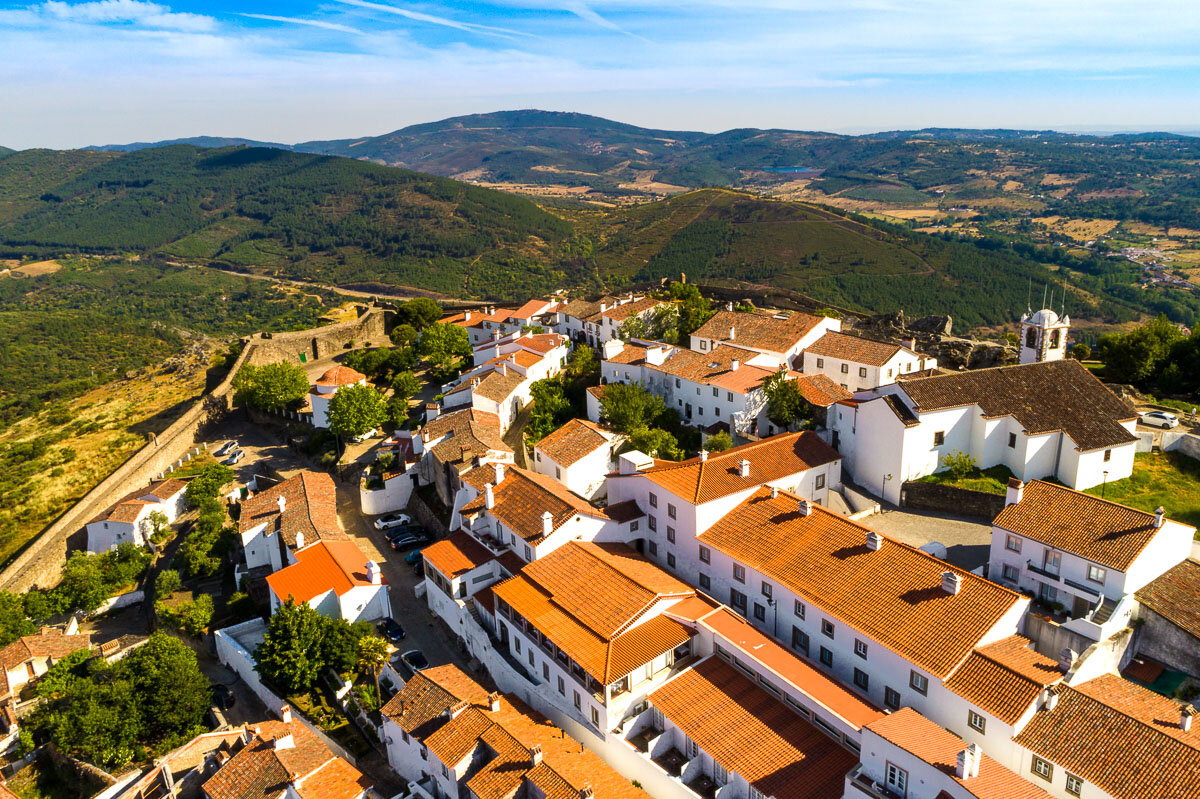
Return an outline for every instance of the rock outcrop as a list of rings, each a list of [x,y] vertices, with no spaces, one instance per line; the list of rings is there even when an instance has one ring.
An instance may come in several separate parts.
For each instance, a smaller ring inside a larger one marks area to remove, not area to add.
[[[916,351],[938,358],[939,367],[948,370],[975,369],[1008,364],[1017,361],[1017,351],[1014,346],[1003,342],[982,341],[952,336],[953,320],[949,315],[931,315],[909,320],[902,311],[868,317],[846,325],[847,329],[868,338],[896,343],[912,341]]]

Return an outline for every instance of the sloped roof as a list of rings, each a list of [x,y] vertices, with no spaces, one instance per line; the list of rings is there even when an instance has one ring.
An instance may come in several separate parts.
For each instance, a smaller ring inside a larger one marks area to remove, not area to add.
[[[611,438],[599,425],[584,419],[575,418],[569,420],[563,425],[543,438],[534,445],[536,449],[562,467],[568,467],[595,451],[609,445]]]
[[[763,486],[701,535],[697,540],[781,583],[831,617],[863,632],[941,679],[959,665],[988,633],[1023,598],[1008,589],[939,560],[915,548],[885,537],[881,550],[871,551],[865,538],[870,529],[814,503],[808,516],[800,516],[797,496],[781,491],[774,500]],[[948,594],[942,587],[942,573],[951,570],[962,579],[958,594]]]
[[[367,576],[367,557],[352,540],[322,541],[295,551],[296,562],[267,576],[266,580],[271,589],[282,602],[290,597],[300,604],[332,590],[339,596],[346,594],[351,588],[372,585]]]
[[[1015,724],[1034,704],[1045,687],[1059,682],[1063,676],[1057,662],[1034,651],[1032,641],[1024,636],[1014,635],[988,645],[977,648],[945,683],[947,688],[1007,724]]]
[[[697,337],[727,342],[770,352],[782,354],[795,346],[821,322],[824,318],[797,312],[784,319],[777,319],[772,315],[721,310],[691,334]],[[731,327],[735,335],[730,339]]]
[[[843,388],[826,375],[819,374],[801,374],[796,379],[796,384],[799,391],[804,400],[815,406],[826,408],[840,400],[849,399],[853,396],[851,392]]]
[[[315,382],[317,386],[344,386],[353,385],[365,380],[367,376],[347,366],[339,365],[326,370]]]
[[[530,543],[538,543],[545,537],[542,516],[546,511],[552,515],[551,530],[557,530],[578,513],[605,519],[605,514],[552,478],[510,465],[505,468],[505,479],[493,489],[494,507],[488,510],[484,493],[464,504],[460,510],[463,515],[473,515],[486,511]]]
[[[762,382],[778,371],[745,363],[757,353],[734,346],[719,345],[707,352],[702,352],[678,348],[670,349],[661,365],[645,364],[648,368],[698,383],[715,386],[742,394],[761,389]],[[734,368],[735,360],[739,366]],[[629,350],[638,348],[625,347]]]
[[[353,799],[361,795],[372,786],[371,781],[346,760],[337,756],[297,782],[295,786],[296,793],[303,799]]]
[[[490,562],[496,559],[496,555],[467,533],[459,530],[454,532],[447,538],[436,542],[424,548],[421,553],[427,565],[449,579],[453,579]]]
[[[911,350],[900,345],[877,341],[836,331],[826,331],[822,337],[805,349],[805,354],[836,358],[870,366],[882,367],[899,352],[906,352],[916,355]]]
[[[484,456],[490,451],[512,454],[512,449],[502,441],[499,418],[494,414],[471,408],[466,408],[440,415],[426,424],[420,432],[425,442],[439,441],[430,450],[434,457],[442,463],[459,464],[469,463],[477,456]]]
[[[621,322],[635,315],[639,315],[667,303],[651,297],[646,297],[630,302],[626,302],[615,307],[610,307],[598,315],[609,318],[616,322]]]
[[[1175,566],[1136,592],[1137,600],[1167,620],[1194,636],[1200,638],[1200,563],[1189,559]]]
[[[187,481],[171,478],[163,481],[153,482],[146,488],[141,488],[131,492],[89,521],[89,523],[108,521],[122,523],[133,523],[146,505],[157,504],[173,497],[186,487]]]
[[[977,404],[986,418],[1013,416],[1030,435],[1062,431],[1084,452],[1133,442],[1138,438],[1119,423],[1136,419],[1134,411],[1107,388],[1076,359],[1063,360],[1005,366],[904,380],[899,384],[920,413]]]
[[[242,501],[238,532],[244,533],[264,523],[268,535],[280,533],[288,547],[296,547],[298,533],[303,533],[305,545],[321,540],[345,540],[346,536],[337,515],[336,502],[336,489],[331,477],[326,473],[304,471]],[[281,495],[285,501],[285,511],[280,515],[278,502]]]
[[[204,792],[213,799],[275,799],[285,790],[288,783],[311,774],[336,757],[301,721],[294,720],[286,724],[280,721],[264,722],[253,727],[255,738],[238,752],[202,785]],[[276,749],[275,740],[291,734],[293,746]]]

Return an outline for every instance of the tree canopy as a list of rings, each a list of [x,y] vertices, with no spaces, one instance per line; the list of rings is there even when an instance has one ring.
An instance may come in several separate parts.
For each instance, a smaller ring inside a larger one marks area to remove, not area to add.
[[[302,367],[287,362],[278,362],[260,366],[244,364],[234,379],[233,384],[237,400],[257,409],[277,411],[284,409],[303,398],[309,390],[308,378]]]
[[[254,656],[258,673],[271,684],[288,694],[311,688],[325,669],[331,668],[341,674],[355,669],[359,657],[358,644],[360,639],[371,632],[370,625],[364,622],[350,624],[343,620],[326,617],[305,603],[297,604],[290,599],[271,616],[264,640],[255,651]]]
[[[471,355],[471,346],[466,330],[456,325],[445,323],[434,323],[421,330],[417,350],[433,370],[444,373],[451,370],[460,359]]]
[[[785,428],[797,423],[803,423],[811,418],[811,407],[803,398],[794,379],[789,379],[785,370],[781,369],[764,381],[763,390],[767,400],[767,415],[771,422]]]
[[[665,410],[664,400],[635,384],[611,383],[604,386],[600,401],[601,415],[604,421],[620,432],[630,434],[636,430],[649,427]]]
[[[340,388],[329,402],[328,417],[329,429],[338,436],[352,438],[361,436],[381,425],[387,416],[386,405],[382,395],[370,385],[354,385]]]
[[[1099,341],[1099,356],[1105,365],[1105,377],[1116,382],[1140,384],[1158,375],[1171,352],[1173,346],[1185,338],[1178,327],[1163,316],[1159,317],[1126,333],[1115,333],[1102,336]]]

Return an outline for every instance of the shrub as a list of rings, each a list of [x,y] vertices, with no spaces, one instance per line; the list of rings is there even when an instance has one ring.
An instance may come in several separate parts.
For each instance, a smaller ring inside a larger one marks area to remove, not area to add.
[[[211,594],[202,594],[194,600],[170,607],[162,606],[155,608],[164,623],[193,637],[199,637],[204,634],[212,620],[214,613],[214,604]]]
[[[944,470],[948,471],[953,478],[957,480],[962,479],[976,469],[976,460],[968,454],[960,450],[954,450],[943,455],[941,462],[941,466]]]
[[[711,452],[721,452],[731,448],[733,444],[731,436],[723,430],[707,437],[704,447]]]
[[[155,586],[155,595],[157,599],[161,599],[172,594],[182,586],[182,581],[178,571],[173,569],[168,569],[159,573],[156,579]]]

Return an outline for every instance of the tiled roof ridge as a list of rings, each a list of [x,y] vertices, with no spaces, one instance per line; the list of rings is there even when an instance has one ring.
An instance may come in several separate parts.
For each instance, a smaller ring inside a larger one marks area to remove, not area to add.
[[[1092,682],[1112,678],[1120,680],[1124,679],[1117,674],[1107,673],[1075,686],[1068,685],[1064,687],[1076,695],[1122,716],[1153,732],[1158,736],[1192,750],[1200,752],[1200,743],[1191,743],[1167,732],[1159,727],[1100,698],[1080,689]],[[1168,697],[1156,694],[1154,696],[1171,701]],[[1148,687],[1142,689],[1148,691]]]
[[[1099,497],[1042,479],[1036,478],[1025,482],[1025,489],[1035,483],[1081,496],[1098,503],[1115,507],[1154,519],[1155,513],[1119,503],[1114,500],[1108,500],[1103,497]],[[1171,521],[1168,517],[1164,517],[1166,521]]]
[[[320,533],[317,523],[313,516],[312,510],[313,504],[310,499],[309,493],[310,489],[309,481],[310,473],[306,470],[300,473],[305,501],[305,512],[312,527]],[[278,522],[282,525],[282,513]]]
[[[670,471],[677,469],[690,467],[699,464],[702,471],[708,466],[722,461],[735,454],[739,454],[754,450],[764,445],[781,443],[786,437],[799,438],[805,430],[766,437],[718,452],[709,453],[706,460],[702,460],[697,456],[681,461],[657,465],[641,471],[640,474]]]
[[[985,660],[989,663],[1003,670],[1009,674],[1032,685],[1044,685],[1031,677],[1019,671],[1014,667],[983,651],[988,645],[974,648],[947,676],[944,682],[948,683],[953,680],[957,673],[971,656],[977,656]]]

